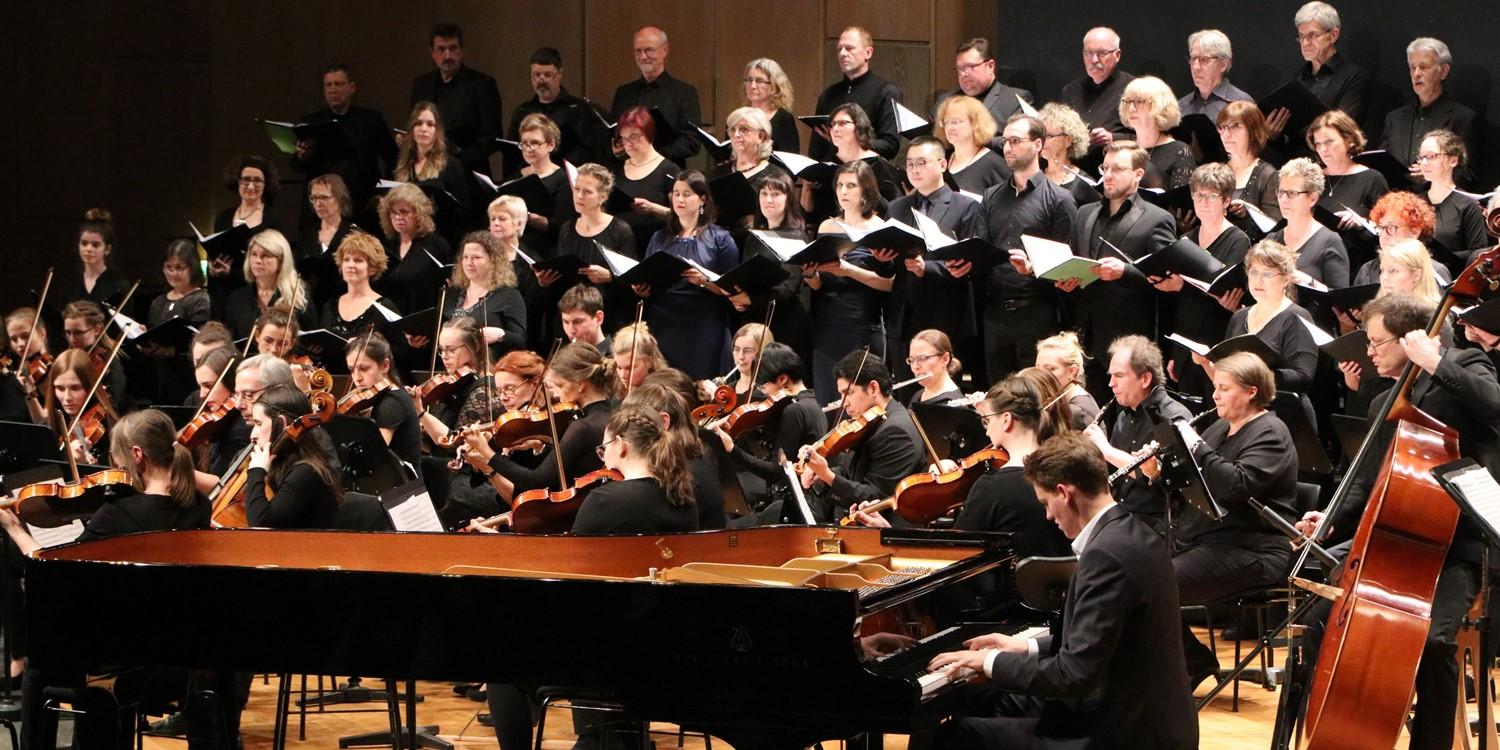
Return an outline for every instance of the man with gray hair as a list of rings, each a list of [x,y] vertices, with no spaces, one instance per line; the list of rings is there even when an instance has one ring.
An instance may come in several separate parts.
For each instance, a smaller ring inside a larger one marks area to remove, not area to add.
[[[1189,61],[1190,73],[1194,86],[1193,90],[1179,100],[1179,108],[1184,117],[1195,114],[1205,115],[1211,122],[1216,122],[1220,112],[1232,101],[1254,101],[1251,96],[1228,81],[1226,75],[1232,64],[1232,48],[1230,40],[1224,32],[1216,29],[1206,29],[1195,32],[1188,37]]]
[[[1341,32],[1341,22],[1337,10],[1326,2],[1314,1],[1301,6],[1294,18],[1299,47],[1304,63],[1298,70],[1297,79],[1301,82],[1331,109],[1341,110],[1357,121],[1362,121],[1366,113],[1371,79],[1367,71],[1340,55],[1336,48]],[[1278,132],[1285,126],[1286,116],[1272,113],[1271,129]]]
[[[1114,140],[1131,138],[1134,132],[1122,123],[1119,113],[1121,99],[1126,86],[1135,76],[1117,69],[1122,56],[1121,39],[1115,31],[1106,27],[1095,27],[1084,36],[1082,49],[1085,75],[1064,85],[1057,100],[1075,110],[1090,128],[1091,155],[1085,158],[1096,165],[1102,148]]]
[[[655,147],[660,154],[681,165],[700,150],[699,142],[690,134],[693,126],[701,122],[699,93],[693,85],[672,76],[665,68],[670,49],[666,31],[653,26],[647,26],[638,30],[633,37],[633,57],[641,76],[635,80],[621,85],[615,91],[611,106],[611,120],[617,120],[624,111],[635,106],[659,109],[662,116],[676,131],[670,140],[658,135]]]
[[[1387,114],[1380,147],[1402,162],[1411,166],[1414,181],[1420,177],[1420,168],[1416,161],[1420,145],[1427,132],[1438,129],[1449,130],[1461,136],[1470,155],[1479,153],[1474,111],[1446,95],[1443,85],[1451,70],[1453,59],[1448,45],[1436,38],[1422,37],[1414,40],[1407,46],[1406,57],[1415,100]],[[1460,187],[1474,187],[1476,176],[1467,160],[1454,175]]]

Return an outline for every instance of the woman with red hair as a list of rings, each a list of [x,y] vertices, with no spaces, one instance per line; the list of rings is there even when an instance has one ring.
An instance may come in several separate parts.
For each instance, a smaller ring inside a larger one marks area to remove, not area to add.
[[[1385,249],[1405,240],[1415,239],[1427,244],[1431,240],[1437,223],[1436,214],[1432,206],[1418,195],[1404,191],[1392,191],[1381,197],[1371,209],[1369,219],[1378,228],[1381,253],[1359,268],[1354,277],[1353,285],[1380,283],[1381,258]],[[1451,277],[1446,267],[1440,262],[1433,262],[1433,269],[1438,281],[1447,284]]]
[[[658,152],[654,146],[656,135],[655,123],[647,108],[637,106],[626,110],[621,114],[616,129],[616,136],[625,158],[619,168],[619,179],[615,187],[631,199],[630,210],[619,217],[633,229],[637,247],[635,257],[644,258],[651,236],[664,227],[671,212],[668,206],[668,194],[677,175],[683,168]]]

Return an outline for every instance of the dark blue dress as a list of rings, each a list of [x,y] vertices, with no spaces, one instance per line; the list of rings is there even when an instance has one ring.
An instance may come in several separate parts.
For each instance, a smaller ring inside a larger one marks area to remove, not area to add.
[[[813,324],[813,368],[814,387],[819,401],[826,404],[840,397],[832,372],[834,365],[847,354],[868,345],[873,357],[884,357],[885,332],[882,311],[888,293],[876,290],[854,279],[823,273],[821,288],[812,291],[811,312]],[[855,266],[889,276],[894,274],[894,265],[879,262],[867,248],[857,246],[842,258]]]
[[[668,363],[697,379],[715,378],[729,369],[731,305],[726,298],[683,280],[663,290],[654,290],[647,302],[645,317]],[[730,233],[718,225],[707,225],[694,237],[678,237],[665,228],[652,235],[645,256],[663,252],[694,262],[720,275],[738,263],[739,251]]]

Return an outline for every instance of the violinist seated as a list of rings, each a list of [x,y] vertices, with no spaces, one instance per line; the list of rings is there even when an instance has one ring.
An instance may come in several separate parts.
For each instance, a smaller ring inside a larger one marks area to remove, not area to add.
[[[283,384],[269,387],[259,394],[252,409],[250,461],[245,493],[246,515],[251,526],[284,529],[334,529],[337,506],[343,501],[342,486],[327,453],[318,440],[310,439],[310,434],[322,428],[314,427],[299,436],[287,428],[298,418],[313,413],[309,399],[293,386]]]
[[[1157,750],[1185,750],[1198,747],[1198,729],[1190,691],[1182,678],[1183,658],[1178,639],[1179,605],[1167,553],[1154,529],[1115,502],[1109,491],[1106,462],[1091,441],[1075,433],[1048,439],[1025,459],[1021,473],[1053,522],[1068,537],[1079,560],[1068,586],[1061,625],[1054,635],[1031,640],[996,633],[972,638],[964,644],[967,650],[938,654],[927,669],[986,684],[967,686],[967,703],[939,728],[933,747],[955,750],[999,748],[1150,748]]]
[[[64,326],[63,331],[68,348],[78,350],[90,356],[96,369],[103,367],[116,343],[106,332],[107,320],[105,312],[97,303],[85,300],[78,300],[68,304],[63,311]],[[131,406],[126,375],[125,355],[122,351],[110,366],[104,381],[112,397],[122,411],[131,411]]]
[[[0,420],[24,422],[32,419],[28,403],[38,387],[44,383],[52,358],[48,345],[47,328],[44,321],[37,320],[34,308],[18,308],[5,316],[6,337],[9,344],[8,363],[8,371],[0,375]]]
[[[119,496],[104,504],[85,521],[80,542],[139,532],[203,528],[209,525],[208,501],[195,490],[188,450],[177,444],[174,426],[166,414],[152,409],[129,414],[116,425],[110,437],[109,456],[112,465],[126,474],[137,494]],[[46,743],[30,734],[43,725],[43,690],[50,686],[82,686],[84,675],[49,673],[27,666],[22,682],[22,744],[26,747],[39,747]],[[23,554],[33,555],[40,547],[18,515],[11,509],[0,510],[0,523]],[[87,741],[86,733],[96,725],[92,722],[81,722],[74,727],[84,747],[130,745],[129,732],[110,745],[99,738],[98,744]],[[112,716],[105,726],[115,725]],[[130,722],[120,722],[122,727],[129,728]]]
[[[641,405],[660,414],[678,449],[686,461],[692,478],[698,530],[724,529],[728,521],[725,509],[725,488],[736,481],[728,469],[728,458],[720,442],[703,425],[722,410],[718,404],[706,405],[700,400],[697,385],[687,373],[674,368],[668,368],[651,374],[622,401],[622,405]]]
[[[738,417],[732,416],[713,428],[733,466],[761,478],[768,485],[765,502],[751,502],[752,507],[764,508],[744,524],[775,523],[782,518],[782,503],[792,498],[787,478],[780,461],[795,457],[802,446],[814,443],[826,432],[826,420],[813,391],[804,384],[806,367],[800,356],[787,344],[771,343],[762,351],[756,385],[765,395],[765,399],[745,406]],[[769,423],[761,422],[758,428],[755,412],[769,409],[771,402],[789,400]]]
[[[418,413],[410,397],[401,392],[394,366],[393,350],[383,335],[373,331],[368,336],[351,339],[346,346],[346,359],[354,390],[339,403],[339,414],[353,414],[366,411],[375,423],[384,441],[397,458],[406,463],[421,477],[421,432]]]
[[[596,453],[606,468],[619,472],[622,480],[607,482],[587,495],[574,522],[572,534],[660,534],[698,530],[698,516],[689,462],[680,445],[673,437],[660,412],[640,404],[624,404],[611,415]]]
[[[221,347],[211,350],[197,361],[194,374],[198,387],[199,403],[203,405],[200,413],[178,439],[191,447],[204,445],[200,469],[196,474],[197,487],[201,492],[210,493],[220,478],[228,471],[236,455],[249,445],[250,429],[234,398],[236,383],[235,372],[231,369],[236,359],[233,350]],[[197,437],[198,431],[206,428],[211,436],[207,438]]]
[[[1380,378],[1398,378],[1409,363],[1417,368],[1410,393],[1410,404],[1457,433],[1459,453],[1480,463],[1494,476],[1500,477],[1500,388],[1495,367],[1481,350],[1445,347],[1425,330],[1436,309],[1434,304],[1411,294],[1381,296],[1364,306],[1363,321],[1369,340],[1368,349]],[[1411,728],[1412,748],[1451,747],[1457,694],[1456,633],[1479,589],[1484,542],[1476,522],[1465,514],[1460,516],[1432,601],[1431,625],[1415,678],[1416,709]],[[1333,543],[1351,538],[1359,525],[1381,465],[1369,461],[1357,477],[1348,497],[1328,524]],[[1387,422],[1376,436],[1375,455],[1383,455],[1393,435],[1393,424]],[[1297,528],[1309,534],[1323,516],[1314,510],[1303,517]],[[1379,400],[1370,407],[1370,419],[1384,419]],[[1327,614],[1326,604],[1317,620],[1322,623]]]
[[[468,449],[465,459],[475,470],[488,479],[504,501],[509,504],[512,495],[536,489],[565,489],[558,486],[560,461],[566,477],[573,479],[601,468],[603,463],[594,450],[602,441],[603,431],[613,407],[610,401],[618,382],[614,360],[601,355],[592,344],[576,342],[563,346],[548,364],[543,380],[549,398],[541,399],[538,406],[572,402],[581,410],[582,417],[562,431],[563,424],[557,423],[560,434],[558,446],[534,466],[525,465],[514,449],[496,451],[482,433],[467,434]]]
[[[833,520],[835,508],[891,497],[899,481],[924,469],[920,437],[907,409],[891,397],[891,375],[882,360],[863,351],[854,351],[842,358],[832,369],[837,386],[843,394],[843,408],[849,419],[835,427],[826,439],[801,447],[799,454],[805,463],[800,478],[803,488],[816,490],[808,500],[819,521]],[[832,440],[857,431],[857,443],[845,456],[833,461],[818,449]]]
[[[512,461],[525,468],[535,468],[548,453],[551,429],[544,403],[542,384],[546,362],[532,351],[512,351],[496,362],[489,384],[476,387],[457,417],[462,431],[449,433],[447,441],[456,448],[456,455],[447,467],[467,480],[451,482],[448,503],[439,511],[445,522],[469,521],[475,514],[489,516],[499,512],[501,503],[509,503],[515,493],[514,485],[503,475],[494,472],[487,466],[497,446],[505,450]],[[555,413],[573,415],[572,405],[557,405]],[[557,424],[561,434],[569,425],[564,421]],[[475,444],[482,446],[480,454],[474,454]]]
[[[1116,408],[1112,420],[1104,425],[1090,425],[1084,432],[1101,451],[1110,465],[1116,469],[1133,463],[1152,437],[1155,421],[1151,415],[1154,410],[1167,420],[1192,419],[1191,413],[1168,394],[1165,385],[1162,353],[1155,343],[1138,334],[1117,338],[1109,347],[1108,377]],[[1122,478],[1121,484],[1113,488],[1120,503],[1161,531],[1165,527],[1166,491],[1144,473],[1152,470],[1155,462],[1149,462],[1139,471]]]
[[[90,400],[90,390],[94,385],[97,369],[95,362],[83,350],[71,349],[60,354],[51,366],[44,389],[45,402],[39,402],[34,393],[29,406],[34,421],[39,424],[54,424],[54,415],[60,413],[71,431],[66,440],[75,461],[87,464],[97,464],[96,456],[103,455],[97,448],[110,445],[106,441],[109,431],[117,419],[108,390],[101,386]]]
[[[474,398],[483,403],[484,393],[477,372],[482,366],[479,359],[480,347],[484,346],[482,330],[473,317],[459,315],[443,323],[438,338],[438,352],[445,372],[434,373],[428,383],[406,388],[420,417],[417,424],[434,445],[433,456],[451,457],[454,453],[445,447],[451,431],[462,425],[461,414]]]

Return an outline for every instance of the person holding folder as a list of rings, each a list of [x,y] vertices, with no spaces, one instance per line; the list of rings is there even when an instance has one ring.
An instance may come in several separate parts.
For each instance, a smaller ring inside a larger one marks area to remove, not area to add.
[[[610,113],[617,121],[625,120],[626,112],[633,108],[658,110],[664,120],[673,129],[672,138],[660,145],[661,152],[668,160],[680,164],[698,153],[700,146],[690,133],[692,127],[702,121],[698,90],[692,85],[671,75],[665,68],[670,49],[667,33],[658,27],[648,26],[640,29],[633,36],[633,57],[641,77],[617,87],[613,96]],[[622,142],[625,138],[625,131],[619,130],[616,135]],[[619,144],[613,149],[619,157]]]
[[[1271,136],[1264,116],[1254,103],[1237,101],[1229,103],[1220,113],[1216,121],[1216,126],[1228,158],[1228,165],[1235,175],[1235,193],[1228,209],[1230,220],[1253,240],[1262,239],[1282,215],[1276,197],[1279,175],[1275,167],[1260,157]]]
[[[1278,390],[1306,394],[1313,383],[1319,355],[1308,326],[1311,316],[1306,309],[1295,303],[1288,294],[1296,270],[1297,256],[1283,245],[1272,240],[1264,240],[1250,248],[1244,259],[1249,291],[1254,303],[1233,313],[1221,339],[1228,339],[1249,333],[1258,336],[1277,357],[1276,362],[1266,364],[1274,367],[1275,385]],[[1213,379],[1218,365],[1195,352],[1191,358]]]
[[[1338,220],[1336,230],[1344,244],[1352,268],[1358,268],[1374,257],[1378,238],[1365,228],[1365,218],[1374,205],[1390,188],[1385,176],[1379,171],[1354,161],[1354,157],[1364,151],[1367,141],[1357,123],[1344,112],[1332,110],[1318,116],[1307,129],[1306,141],[1321,163],[1325,177],[1325,187],[1319,198],[1318,206],[1333,214]]]
[[[752,107],[762,112],[771,124],[770,139],[774,151],[801,153],[801,142],[796,119],[792,113],[794,100],[794,90],[790,80],[779,63],[771,58],[756,58],[746,65],[743,79],[744,93],[743,106]]]
[[[867,147],[886,159],[894,158],[899,151],[900,135],[894,104],[904,99],[902,93],[896,85],[872,71],[870,63],[875,53],[873,38],[867,29],[852,25],[844,29],[838,37],[836,56],[843,78],[831,84],[820,94],[815,107],[815,114],[830,116],[828,126],[817,128],[809,143],[808,156],[819,161],[849,161],[841,157],[835,160],[835,152],[842,150],[833,136],[833,121],[839,108],[851,104],[858,106],[873,124]]]
[[[442,320],[448,321],[460,316],[470,317],[479,323],[483,340],[490,350],[490,361],[495,361],[508,352],[525,349],[527,344],[527,308],[517,284],[513,265],[504,258],[501,239],[491,232],[475,231],[464,236],[459,262],[455,265],[444,308],[441,312]]]

